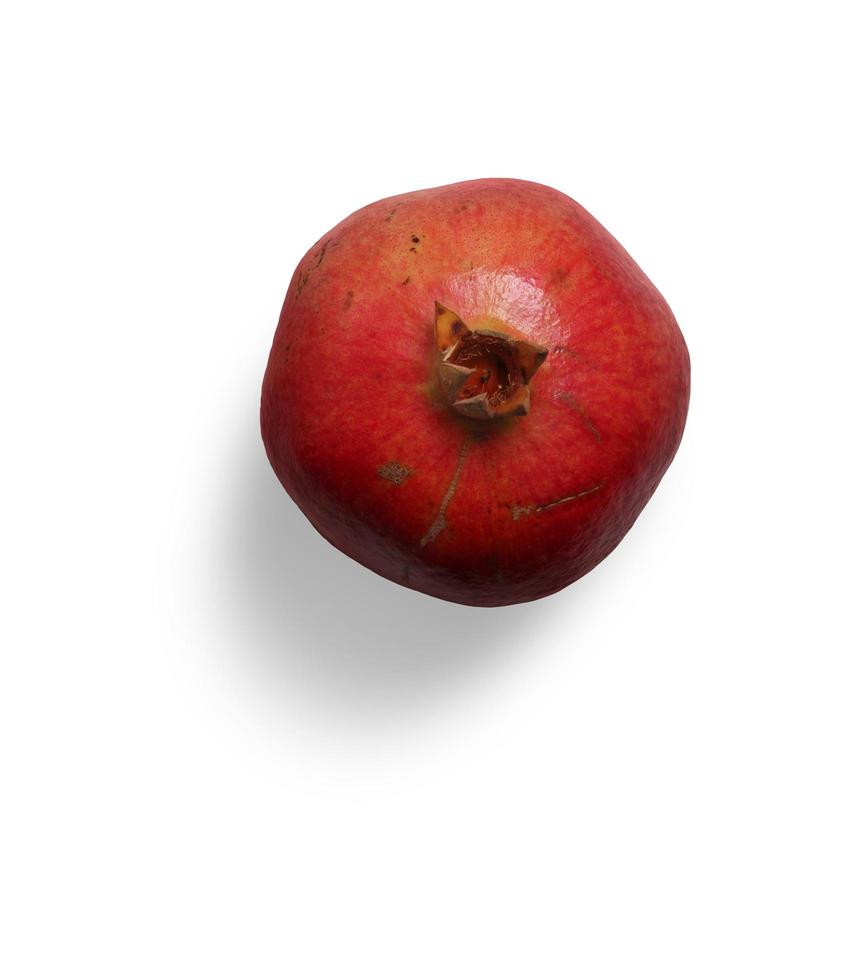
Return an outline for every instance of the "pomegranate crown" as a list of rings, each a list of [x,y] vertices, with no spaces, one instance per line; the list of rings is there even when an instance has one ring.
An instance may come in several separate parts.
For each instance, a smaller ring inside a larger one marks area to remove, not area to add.
[[[513,335],[500,330],[484,328],[470,329],[458,315],[437,301],[435,307],[435,338],[440,357],[438,372],[440,389],[455,411],[467,417],[487,420],[528,414],[530,406],[530,380],[546,359],[548,351],[514,331]]]

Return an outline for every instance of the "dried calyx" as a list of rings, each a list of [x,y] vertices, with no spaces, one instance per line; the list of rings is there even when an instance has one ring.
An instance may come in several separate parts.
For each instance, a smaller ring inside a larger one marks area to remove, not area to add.
[[[547,350],[519,335],[486,328],[470,329],[457,314],[436,302],[435,333],[437,347],[441,355],[438,369],[440,388],[455,410],[464,416],[480,419],[493,419],[527,414],[530,406],[530,380],[547,356]]]

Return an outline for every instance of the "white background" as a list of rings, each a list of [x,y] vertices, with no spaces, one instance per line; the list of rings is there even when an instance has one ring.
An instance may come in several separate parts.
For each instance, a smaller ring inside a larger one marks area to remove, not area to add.
[[[17,978],[237,978],[463,980],[470,978],[846,978],[849,973],[849,844],[846,587],[847,259],[846,47],[837,4],[454,3],[414,4],[6,3],[0,28],[2,213],[3,636],[0,973]],[[492,610],[461,608],[398,589],[337,554],[314,533],[275,481],[258,437],[258,390],[284,290],[302,252],[353,209],[386,195],[478,176],[516,176],[552,184],[582,202],[627,247],[673,306],[694,362],[691,416],[678,458],[633,531],[608,561],[564,593],[529,606]]]

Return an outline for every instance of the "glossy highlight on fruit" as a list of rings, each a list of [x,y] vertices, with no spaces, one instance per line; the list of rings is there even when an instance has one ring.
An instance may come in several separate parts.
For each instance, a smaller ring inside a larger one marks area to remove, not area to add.
[[[282,484],[318,531],[341,551],[392,581],[450,601],[489,607],[527,601],[556,592],[588,572],[614,549],[646,505],[677,450],[683,432],[689,397],[689,359],[684,339],[666,302],[617,241],[576,202],[550,187],[513,179],[482,179],[382,199],[354,213],[320,239],[296,268],[282,310],[262,388],[261,427],[268,457]]]

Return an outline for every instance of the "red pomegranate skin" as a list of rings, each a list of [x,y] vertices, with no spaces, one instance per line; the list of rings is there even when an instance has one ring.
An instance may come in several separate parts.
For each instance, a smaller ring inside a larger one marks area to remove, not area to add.
[[[618,545],[656,489],[682,438],[689,398],[689,358],[684,340],[668,304],[620,244],[578,203],[548,186],[514,179],[481,179],[399,195],[359,209],[322,237],[297,266],[285,299],[262,388],[261,428],[269,459],[283,486],[319,532],[345,554],[392,581],[446,600],[481,607],[530,601],[558,591],[587,573]],[[549,351],[530,383],[529,414],[498,420],[465,418],[442,397],[433,379],[439,357],[433,337],[436,302],[455,312],[469,327],[503,325]]]

